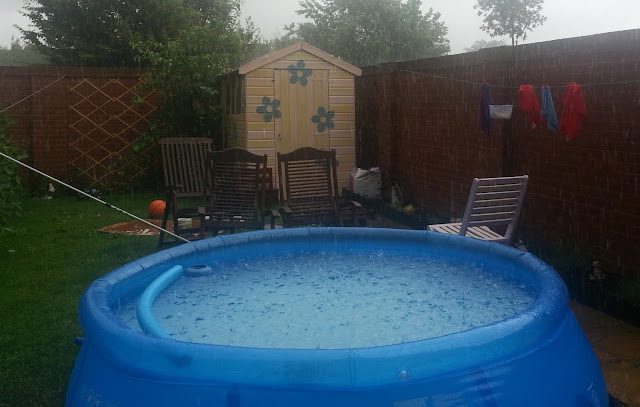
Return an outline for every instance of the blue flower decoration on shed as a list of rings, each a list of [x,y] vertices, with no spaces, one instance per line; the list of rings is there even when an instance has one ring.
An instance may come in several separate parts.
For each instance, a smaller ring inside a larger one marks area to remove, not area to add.
[[[335,124],[332,120],[335,115],[335,111],[326,111],[325,107],[320,106],[318,109],[318,114],[313,116],[311,119],[313,123],[317,124],[317,128],[318,132],[324,132],[326,128],[331,129],[335,128]]]
[[[269,97],[265,96],[262,100],[262,105],[256,108],[256,112],[263,115],[263,120],[266,122],[270,122],[274,118],[281,118],[281,112],[277,109],[280,105],[280,100],[276,99],[275,98],[272,102]]]
[[[291,75],[289,80],[290,84],[295,84],[299,82],[301,86],[306,86],[308,82],[306,78],[312,75],[312,70],[308,69],[305,69],[305,62],[301,60],[295,65],[289,65],[288,70]]]

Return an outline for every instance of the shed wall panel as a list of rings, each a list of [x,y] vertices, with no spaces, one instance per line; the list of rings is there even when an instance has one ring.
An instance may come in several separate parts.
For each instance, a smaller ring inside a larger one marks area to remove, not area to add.
[[[249,131],[247,137],[250,140],[264,140],[266,139],[273,140],[275,136],[275,132],[273,131]]]
[[[286,56],[286,60],[294,60],[299,61],[297,60],[312,61],[323,61],[322,59],[303,50],[299,50],[299,51],[294,52]]]
[[[246,74],[248,78],[271,78],[273,77],[273,73],[271,69],[256,69]]]
[[[353,79],[353,74],[342,69],[330,69],[329,73],[329,77],[332,79]]]
[[[330,77],[329,84],[330,88],[354,88],[354,79],[352,78],[338,78],[338,79]]]
[[[305,69],[320,70],[331,70],[335,66],[327,62],[321,61],[306,61]],[[288,70],[289,66],[297,64],[298,60],[279,60],[264,66],[267,68]]]
[[[343,88],[333,87],[329,89],[332,96],[354,96],[354,89],[352,88]]]
[[[254,140],[247,140],[247,148],[252,151],[254,150],[265,149],[267,148],[272,149],[274,148],[274,144],[273,140],[258,140],[252,139]],[[273,155],[273,153],[270,154]]]
[[[347,104],[354,105],[355,103],[355,97],[353,96],[335,96],[331,95],[329,100],[330,104]]]
[[[251,87],[247,88],[247,96],[258,96],[261,98],[265,96],[267,96],[273,99],[274,92],[273,87],[274,86],[265,86],[261,87]]]
[[[274,129],[274,125],[273,121],[271,122],[258,121],[256,122],[248,122],[247,125],[247,130],[250,131],[273,131]]]
[[[352,104],[329,104],[329,109],[337,113],[355,113],[355,106]]]
[[[273,86],[273,78],[247,78],[246,84],[247,83],[247,88],[268,88]]]
[[[247,111],[250,111],[249,108],[250,105],[256,107],[260,105],[262,105],[263,96],[267,96],[271,98],[273,98],[273,93],[268,94],[270,95],[247,95],[245,99],[247,107]],[[255,108],[252,110],[255,111]]]

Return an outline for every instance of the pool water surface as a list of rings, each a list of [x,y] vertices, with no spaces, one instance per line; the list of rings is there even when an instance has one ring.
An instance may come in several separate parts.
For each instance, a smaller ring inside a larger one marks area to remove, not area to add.
[[[174,340],[249,347],[328,349],[382,346],[432,338],[498,322],[525,310],[533,301],[533,291],[522,283],[499,274],[491,273],[472,263],[456,265],[451,261],[435,258],[427,253],[408,255],[370,247],[329,251],[299,250],[285,254],[258,255],[254,252],[238,253],[223,263],[209,259],[213,272],[203,276],[183,276],[158,296],[153,305],[154,316]],[[134,329],[139,329],[136,314],[137,298],[117,310],[119,317]]]

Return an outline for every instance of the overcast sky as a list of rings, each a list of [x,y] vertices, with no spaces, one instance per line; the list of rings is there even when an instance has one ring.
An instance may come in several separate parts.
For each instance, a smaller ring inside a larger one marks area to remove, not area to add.
[[[548,18],[545,24],[529,34],[526,43],[538,42],[635,28],[640,28],[640,0],[547,0],[543,7],[543,14]],[[441,19],[448,28],[452,53],[459,53],[479,39],[489,40],[491,38],[479,29],[481,20],[472,9],[477,0],[423,0],[423,10],[427,10],[431,7],[442,15]],[[282,34],[284,25],[294,21],[298,22],[302,20],[295,12],[299,7],[299,0],[244,0],[243,13],[244,17],[251,17],[265,38],[269,39],[278,33]],[[9,46],[12,36],[19,38],[19,33],[12,25],[28,26],[29,21],[19,13],[23,5],[23,0],[0,0],[0,46]]]

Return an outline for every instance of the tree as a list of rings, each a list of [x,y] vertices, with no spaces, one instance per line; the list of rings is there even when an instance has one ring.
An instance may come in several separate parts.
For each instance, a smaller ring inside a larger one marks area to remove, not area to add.
[[[483,23],[480,28],[492,37],[503,36],[509,36],[512,46],[517,45],[519,39],[527,40],[527,31],[531,31],[535,28],[541,25],[546,21],[546,17],[541,14],[542,6],[545,0],[477,0],[477,4],[473,6],[478,15],[483,17]]]
[[[282,35],[278,32],[274,34],[272,38],[267,40],[258,35],[258,41],[253,51],[253,53],[250,57],[250,60],[254,60],[265,55],[291,45],[302,40],[295,35],[295,28],[293,23],[290,27],[285,25],[286,34]]]
[[[220,120],[217,78],[236,67],[252,53],[257,41],[255,28],[249,19],[245,27],[239,23],[241,0],[31,0],[26,13],[37,30],[21,30],[27,40],[49,55],[55,64],[109,67],[144,67],[151,68],[142,76],[143,84],[135,90],[140,93],[153,91],[161,96],[162,100],[144,137],[138,140],[134,150],[140,151],[151,142],[162,136],[214,136]]]
[[[50,57],[52,63],[60,65],[114,67],[133,67],[146,66],[150,63],[141,56],[140,49],[133,45],[144,43],[165,44],[178,38],[181,33],[191,27],[204,25],[214,28],[235,28],[239,16],[240,0],[27,0],[23,14],[29,18],[34,29],[30,30],[18,27],[27,43],[32,44],[40,52]]]
[[[441,15],[430,9],[424,15],[420,8],[421,0],[409,0],[405,3],[401,0],[301,0],[299,4],[301,8],[297,13],[312,21],[287,26],[290,36],[302,39],[326,51],[351,63],[360,66],[390,61],[396,61],[444,55],[450,51],[449,42],[445,37],[447,29],[443,22],[439,21]]]
[[[165,42],[174,36],[177,28],[185,25],[183,8],[180,0],[135,0],[131,1],[109,0],[29,0],[22,13],[30,19],[34,30],[19,28],[25,40],[50,57],[53,63],[59,65],[117,67],[130,67],[138,65],[137,55],[130,45],[132,42],[147,41]]]
[[[471,46],[463,48],[467,52],[477,51],[481,49],[496,47],[508,45],[503,41],[505,40],[491,40],[487,41],[482,39],[474,42]]]
[[[43,55],[36,51],[33,46],[22,44],[19,39],[12,38],[11,44],[9,48],[7,48],[0,46],[0,66],[18,66],[41,65],[45,65],[49,63],[48,59]]]
[[[240,27],[239,22],[220,18],[208,18],[202,12],[194,11],[193,21],[198,22],[180,31],[174,40],[164,43],[140,42],[134,46],[144,60],[149,61],[151,69],[143,76],[143,83],[138,92],[153,91],[162,96],[162,102],[157,111],[142,143],[166,136],[209,136],[215,141],[219,134],[215,131],[221,128],[221,117],[218,81],[221,75],[237,67],[253,54],[257,41],[256,30],[250,20],[245,28]]]

